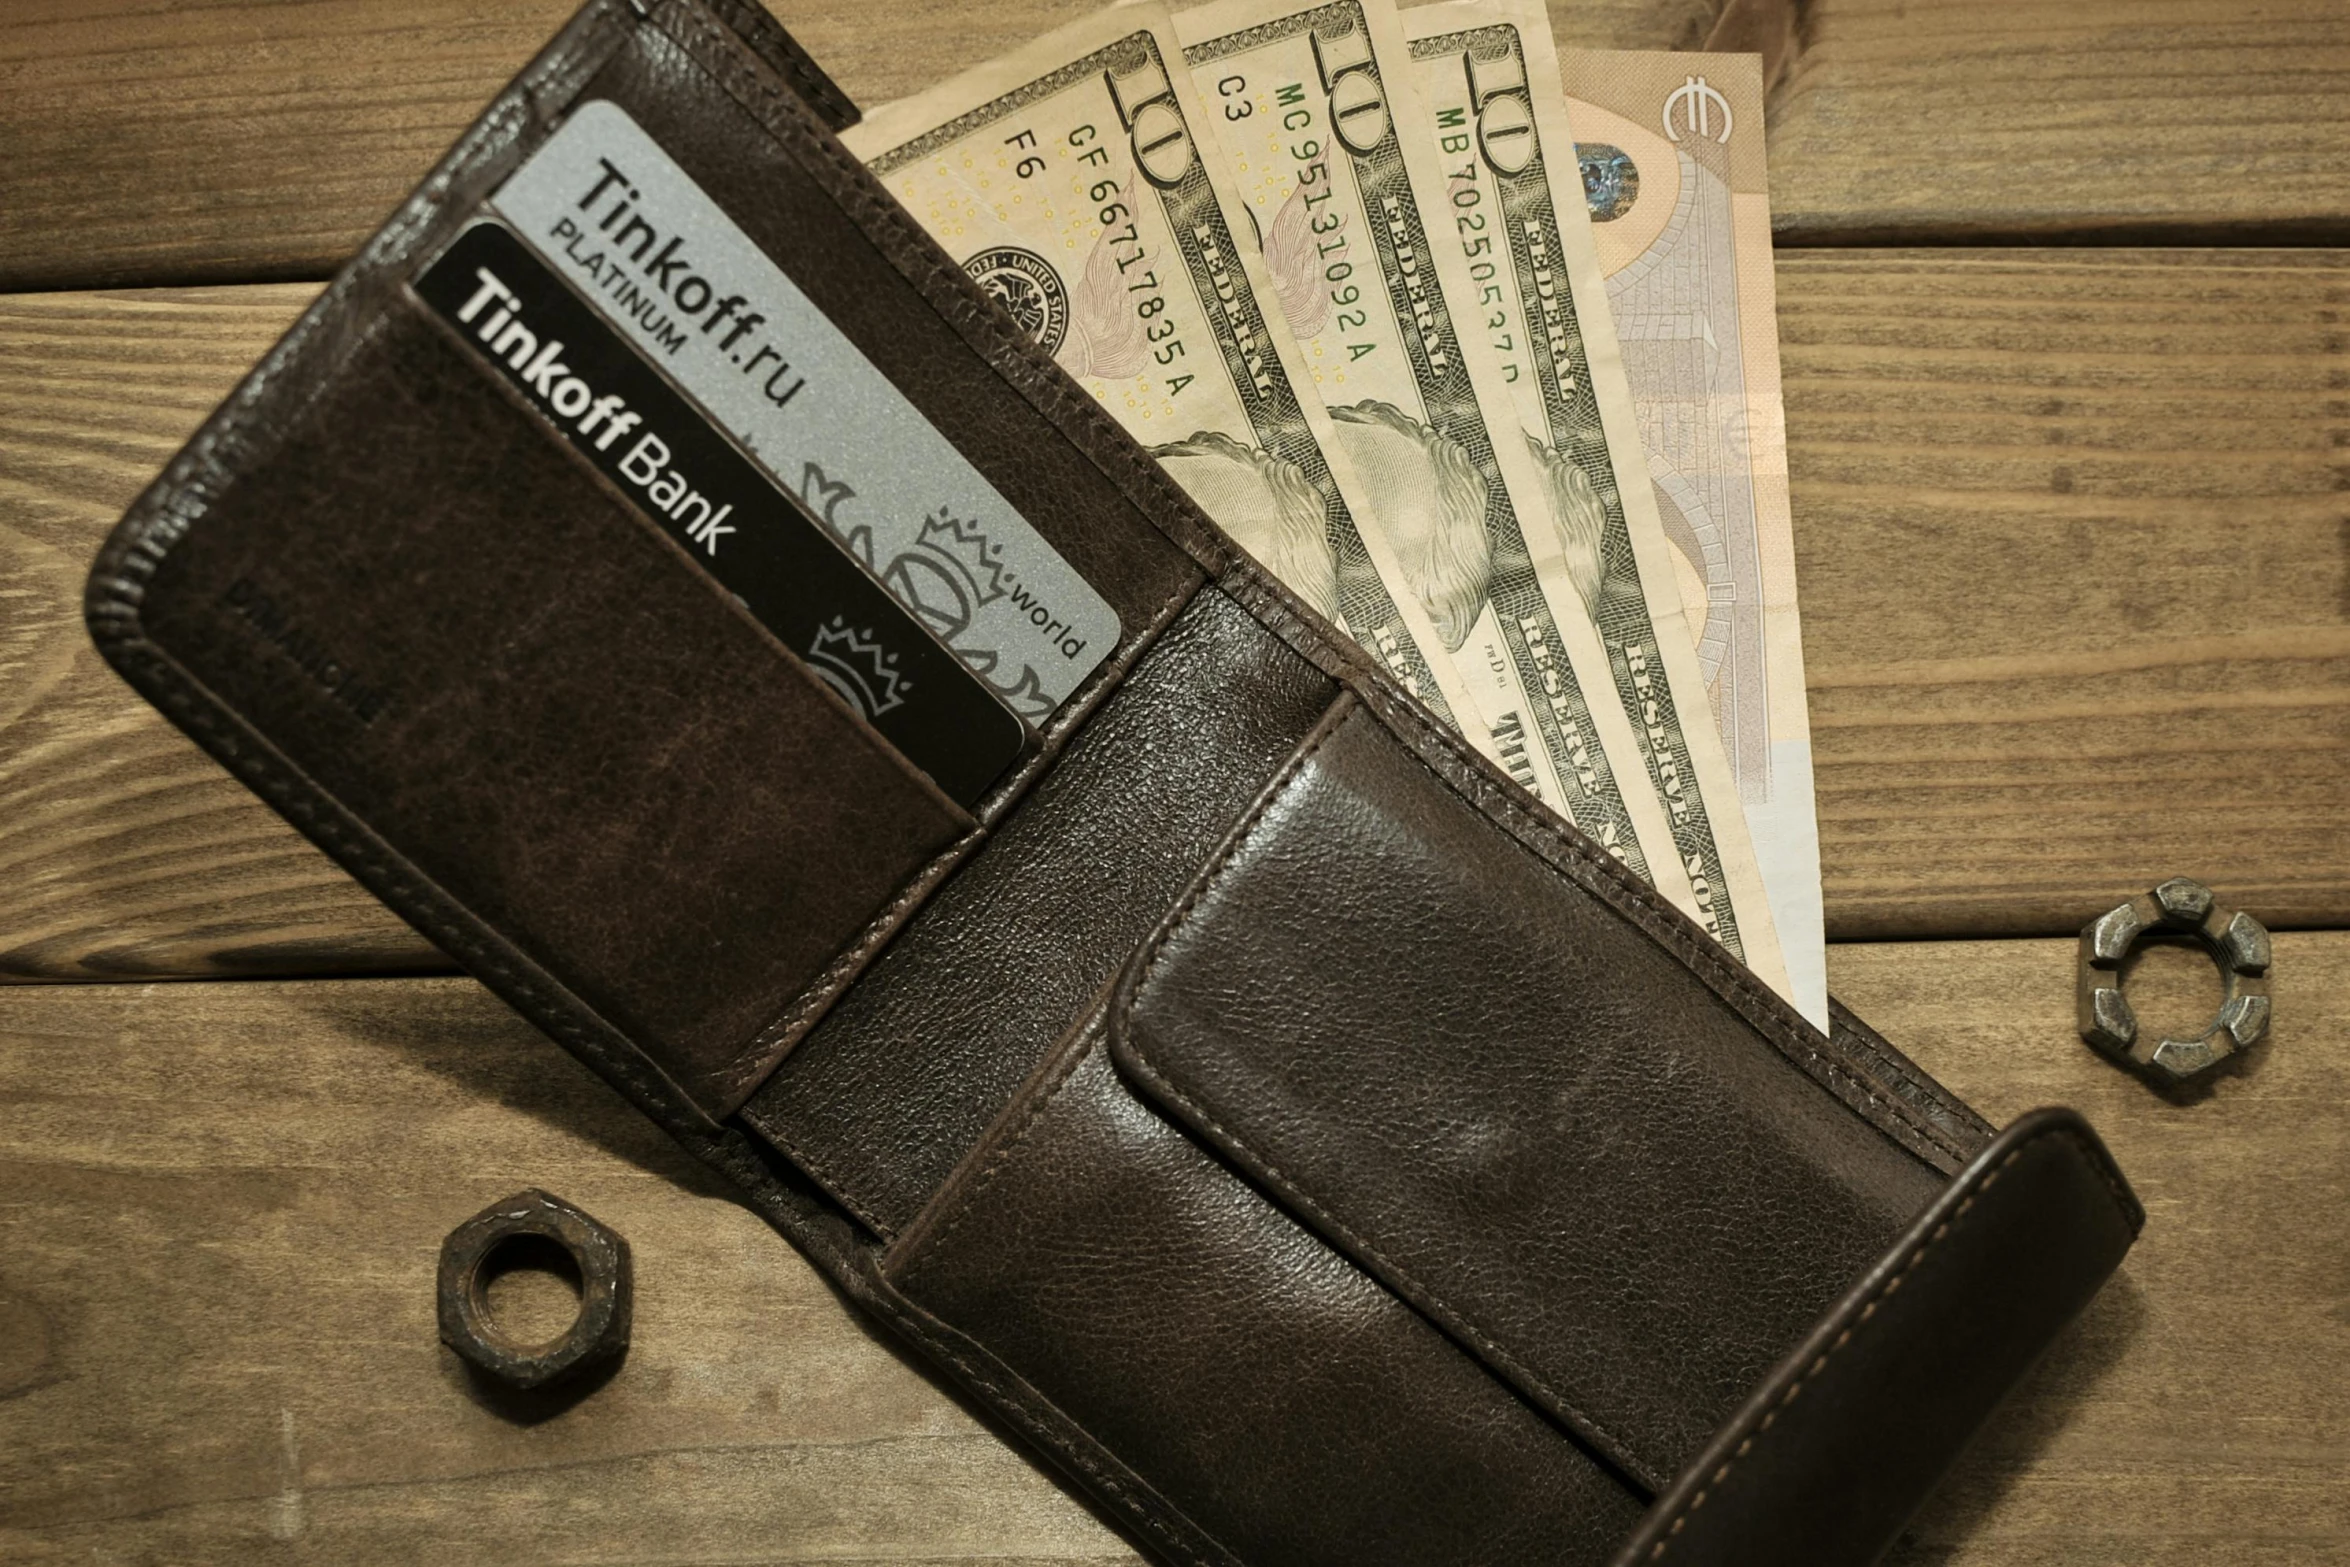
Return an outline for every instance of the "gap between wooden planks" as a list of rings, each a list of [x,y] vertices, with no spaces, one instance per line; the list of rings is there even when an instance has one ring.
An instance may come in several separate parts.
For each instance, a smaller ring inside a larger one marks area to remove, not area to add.
[[[1779,270],[1794,496],[1831,935],[2060,934],[2167,874],[2195,874],[2276,926],[2350,925],[2350,359],[2338,322],[2350,293],[2350,254],[2339,252],[1854,252],[1782,255]],[[442,966],[436,954],[123,687],[91,651],[78,614],[86,561],[122,508],[312,294],[308,286],[0,297],[0,630],[0,976],[35,979],[376,971]]]
[[[145,1558],[372,1563],[437,1559],[894,1560],[1079,1564],[1134,1560],[1116,1537],[873,1333],[790,1250],[614,1094],[468,980],[23,987],[0,994],[0,1554],[12,1562]],[[2183,1567],[2215,1558],[2261,1567],[2338,1562],[2350,1547],[2350,1391],[2332,1374],[2350,1348],[2350,933],[2302,933],[2276,942],[2276,1032],[2239,1074],[2175,1103],[2105,1065],[2073,1036],[2071,942],[1888,943],[1830,950],[1837,992],[1997,1122],[2044,1102],[2074,1103],[2102,1130],[2150,1211],[2145,1236],[2116,1279],[1996,1417],[1891,1559],[1902,1567]],[[628,1236],[640,1268],[634,1350],[618,1376],[575,1409],[537,1425],[512,1425],[479,1405],[435,1337],[431,1278],[440,1237],[483,1205],[531,1183],[578,1201]],[[2192,965],[2132,985],[2150,1019],[2197,1009],[2210,978]]]
[[[2333,0],[1739,0],[1740,36],[1792,46],[1771,109],[1771,196],[1782,241],[1807,244],[2079,238],[2142,243],[2350,243],[2350,115],[2350,7]],[[0,289],[324,277],[351,252],[574,8],[570,0],[406,0],[234,0],[158,8],[147,0],[32,0],[0,18]],[[1082,0],[907,0],[881,7],[788,0],[774,10],[859,103],[880,104],[1019,44],[1089,8]],[[1553,0],[1552,19],[1562,46],[1690,49],[1708,35],[1720,0]]]
[[[1797,14],[1798,45],[1770,103],[1770,178],[1776,232],[1782,245],[2079,241],[2151,244],[2350,243],[2350,117],[2321,107],[2350,98],[2350,5],[2323,0],[1774,0]]]

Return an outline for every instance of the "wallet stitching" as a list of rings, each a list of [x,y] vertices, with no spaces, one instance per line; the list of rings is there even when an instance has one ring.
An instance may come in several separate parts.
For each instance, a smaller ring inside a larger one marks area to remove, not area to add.
[[[932,1258],[975,1209],[977,1203],[1012,1157],[1023,1147],[1044,1112],[1092,1052],[1094,1047],[1071,1048],[1037,1089],[1016,1123],[1006,1129],[1003,1138],[955,1199],[953,1212],[928,1235],[921,1237],[906,1259],[901,1276],[910,1284],[924,1260]]]
[[[1350,689],[1339,696],[1312,733],[1262,791],[1142,950],[1127,1003],[1119,1011],[1130,1018],[1168,947],[1202,901],[1213,891],[1234,858],[1245,848],[1262,821],[1323,747],[1364,710]],[[1125,1033],[1130,1052],[1146,1067],[1150,1065],[1128,1028]]]
[[[778,1046],[791,1044],[794,1036],[830,1005],[868,961],[874,950],[892,934],[909,909],[925,901],[947,870],[986,837],[984,831],[974,828],[961,834],[933,856],[867,923],[857,938],[800,991],[799,999],[751,1040],[728,1066],[713,1074],[713,1081],[737,1094],[763,1076],[774,1063],[769,1054]]]
[[[1271,807],[1328,740],[1362,709],[1350,694],[1341,694],[1311,735],[1260,794],[1201,878],[1197,879],[1144,950],[1135,989],[1145,986],[1166,942]],[[1005,1130],[1003,1139],[955,1200],[954,1208],[907,1260],[905,1277],[911,1278],[922,1257],[931,1255],[953,1235],[1009,1158],[1024,1144],[1039,1117],[1091,1052],[1087,1047],[1071,1049],[1031,1098],[1019,1121]]]
[[[1865,1056],[1872,1068],[1907,1096],[1916,1096],[1912,1106],[1932,1121],[1937,1111],[1950,1117],[1955,1126],[1935,1122],[1960,1147],[1977,1154],[1995,1137],[1997,1129],[1903,1056],[1862,1019],[1831,997],[1830,1041],[1842,1044],[1848,1052]]]
[[[1661,1476],[1637,1455],[1629,1442],[1560,1394],[1547,1380],[1483,1331],[1468,1316],[1418,1280],[1416,1275],[1304,1192],[1280,1168],[1257,1156],[1245,1141],[1228,1130],[1199,1103],[1170,1082],[1144,1058],[1130,1040],[1130,1052],[1155,1089],[1173,1099],[1202,1129],[1246,1160],[1253,1170],[1322,1227],[1394,1280],[1399,1292],[1470,1340],[1480,1353],[1524,1386],[1576,1428],[1597,1439],[1613,1460],[1631,1470],[1654,1489],[1662,1485]]]
[[[869,923],[854,944],[839,954],[779,1018],[767,1025],[737,1057],[737,1064],[725,1069],[724,1085],[740,1092],[744,1081],[762,1079],[778,1060],[821,1016],[901,926],[910,908],[925,902],[940,882],[989,835],[985,827],[966,833],[925,865],[887,907]],[[1165,626],[1195,591],[1196,583],[1183,581],[1156,608],[1130,647],[1131,652],[1155,642]],[[1033,772],[1042,752],[1022,770],[1023,775]]]
[[[1692,1496],[1674,1511],[1669,1524],[1659,1520],[1662,1535],[1647,1554],[1650,1561],[1661,1559],[1695,1513],[1769,1431],[1807,1383],[1822,1374],[1836,1353],[1846,1346],[1942,1240],[1949,1236],[2011,1167],[2044,1139],[2054,1135],[2072,1143],[2084,1161],[2097,1170],[2127,1227],[2130,1204],[2110,1162],[2075,1126],[2059,1123],[2020,1142],[1935,1229],[1922,1238],[1914,1252],[1845,1325],[1836,1338],[1787,1387]]]
[[[861,1202],[821,1163],[806,1154],[789,1138],[777,1133],[763,1120],[757,1119],[746,1109],[743,1113],[764,1138],[771,1142],[813,1179],[832,1197],[876,1234],[886,1240],[894,1238],[894,1230]]]
[[[541,1015],[536,1020],[567,1041],[606,1074],[656,1106],[682,1100],[691,1111],[701,1111],[690,1095],[616,1031],[626,1049],[617,1053],[573,1016],[574,1012],[602,1020],[584,1001],[572,997],[559,1005],[533,976],[537,966],[522,958],[532,973],[503,957],[461,923],[425,906],[431,900],[460,909],[464,906],[429,876],[402,868],[365,827],[353,832],[334,817],[348,808],[288,766],[281,767],[271,752],[248,745],[231,724],[215,718],[195,681],[151,643],[142,650],[151,661],[152,695],[178,720],[209,738],[216,755],[247,777],[269,802],[349,863],[368,873],[420,914],[436,944],[470,960],[469,965],[497,980]]]
[[[874,1291],[870,1297],[895,1326],[935,1356],[945,1361],[1019,1420],[1028,1434],[1076,1465],[1091,1482],[1112,1497],[1125,1513],[1172,1554],[1199,1567],[1219,1567],[1214,1558],[1201,1554],[1158,1516],[1158,1506],[1177,1511],[1168,1503],[1139,1496],[1118,1474],[1055,1428],[1056,1421],[1097,1443],[1079,1424],[1025,1385],[1015,1386],[995,1376],[933,1333],[919,1317],[884,1292]],[[1225,1564],[1236,1561],[1226,1552]]]

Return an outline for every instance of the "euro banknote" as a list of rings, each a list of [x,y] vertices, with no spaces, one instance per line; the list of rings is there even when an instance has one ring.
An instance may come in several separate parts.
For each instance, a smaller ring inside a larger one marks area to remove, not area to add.
[[[1819,846],[1790,509],[1764,147],[1763,96],[1759,62],[1754,56],[1564,50],[1560,60],[1568,120],[1576,141],[1597,259],[1606,284],[1649,477],[1699,663],[1802,1009],[1817,1019],[1826,1001]]]

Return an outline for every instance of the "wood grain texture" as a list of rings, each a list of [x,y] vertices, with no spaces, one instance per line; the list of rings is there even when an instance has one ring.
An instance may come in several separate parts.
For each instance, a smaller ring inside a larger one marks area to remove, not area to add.
[[[1918,943],[1830,947],[1830,982],[1841,997],[1996,1123],[2041,1104],[2081,1108],[2105,1138],[2149,1211],[2145,1233],[2116,1278],[2011,1399],[1913,1526],[1887,1567],[2329,1567],[2350,1559],[2350,1101],[2350,932],[2313,932],[2276,939],[2274,1033],[2235,1074],[2172,1099],[2105,1064],[2072,1033],[2073,944],[2057,942]],[[2143,1018],[2187,1025],[2209,1015],[2217,984],[2201,955],[2180,951],[2161,974],[2143,973],[2130,986]]]
[[[573,1560],[1098,1563],[1133,1560],[1120,1540],[866,1328],[798,1258],[610,1092],[467,980],[408,980],[17,988],[0,1001],[0,1556],[12,1562],[115,1560]],[[2217,1558],[2267,1567],[2340,1561],[2350,1543],[2350,1405],[2337,1371],[2350,1355],[2349,934],[2311,934],[2278,941],[2276,1034],[2244,1071],[2193,1103],[2170,1103],[2104,1065],[2072,1036],[2070,943],[1909,944],[1831,949],[1836,988],[1996,1119],[2044,1102],[2076,1102],[2097,1121],[2149,1206],[2149,1231],[2120,1276],[1997,1418],[1895,1558],[1907,1567],[2165,1567]],[[434,1336],[430,1281],[439,1238],[482,1205],[528,1183],[546,1186],[612,1223],[630,1239],[640,1268],[635,1346],[619,1375],[576,1407],[529,1426],[486,1410]]]
[[[1784,253],[1778,271],[1793,496],[1830,934],[1842,936],[2062,933],[2170,874],[2194,875],[2274,925],[2350,925],[2350,332],[2350,257],[2340,252],[2057,251]]]
[[[490,99],[576,9],[576,0],[213,0],[164,6],[147,0],[19,0],[0,14],[0,289],[325,277],[348,257]],[[886,6],[786,0],[770,7],[857,102],[874,105],[934,83],[1092,9],[1091,0],[895,0]],[[1662,48],[1696,41],[1710,17],[1710,0],[1582,0],[1558,12],[1561,39],[1595,46]]]
[[[1768,14],[1772,40],[1792,29],[1796,46],[1772,107],[1772,186],[1778,233],[1791,244],[2066,237],[2168,243],[2350,240],[2350,118],[2327,110],[2350,93],[2350,11],[2334,0],[2098,0],[2058,7],[2031,0],[1770,0],[1737,9]],[[36,0],[0,10],[0,289],[323,277],[348,254],[573,9],[570,0],[403,0],[217,0],[160,7],[150,0]],[[774,9],[857,100],[873,104],[918,89],[1046,30],[1085,8],[1084,0],[909,1],[878,8],[792,0]],[[1562,45],[1685,49],[1707,37],[1717,0],[1555,0],[1552,19]]]
[[[441,968],[445,960],[147,706],[102,663],[81,622],[82,581],[100,541],[131,500],[316,291],[309,285],[119,296],[52,294],[0,299],[0,669],[0,979]]]
[[[1781,0],[1801,15],[1799,49],[1770,104],[1770,170],[1774,228],[1783,244],[2064,239],[2147,244],[2332,243],[2350,241],[2350,117],[2335,111],[2350,95],[2350,5],[2322,0]]]
[[[1780,283],[1792,464],[1830,932],[1842,936],[2063,933],[2167,874],[2193,873],[2275,925],[2350,925],[2350,349],[2340,323],[2350,302],[2350,256],[2335,252],[1860,252],[1782,256]],[[77,613],[81,570],[121,508],[311,294],[302,287],[0,297],[0,530],[0,879],[0,978],[43,979],[414,969],[438,957],[123,687],[90,650]]]
[[[613,1093],[469,981],[424,979],[21,988],[0,997],[0,1559],[13,1563],[149,1560],[236,1562],[990,1560],[1077,1564],[1130,1558],[1106,1528],[874,1336],[798,1255]],[[524,1426],[492,1412],[436,1337],[433,1278],[443,1235],[482,1207],[530,1184],[577,1202],[630,1240],[638,1276],[632,1350],[620,1374],[570,1411]]]

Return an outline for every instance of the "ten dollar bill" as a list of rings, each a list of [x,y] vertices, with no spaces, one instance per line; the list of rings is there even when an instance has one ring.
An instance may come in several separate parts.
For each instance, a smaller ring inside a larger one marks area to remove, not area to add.
[[[1540,503],[1540,481],[1483,340],[1456,330],[1454,301],[1463,291],[1458,246],[1431,247],[1426,202],[1443,198],[1394,10],[1382,0],[1340,0],[1302,8],[1292,0],[1231,0],[1178,15],[1175,24],[1241,194],[1255,216],[1273,286],[1351,458],[1380,501],[1370,524],[1383,532],[1478,705],[1467,732],[1546,802],[1685,907],[1693,900],[1620,707],[1587,702],[1586,688],[1606,691],[1604,654],[1564,578],[1544,582],[1520,520],[1523,507]]]
[[[1703,685],[1647,472],[1590,231],[1547,15],[1541,0],[1460,0],[1405,11],[1402,20],[1447,186],[1447,208],[1476,292],[1471,330],[1482,329],[1500,361],[1530,447],[1547,475],[1556,546],[1605,650],[1614,692],[1629,718],[1645,770],[1663,805],[1700,923],[1733,954],[1767,977],[1783,974],[1769,902]]]
[[[1416,601],[1391,590],[1401,570],[1354,521],[1362,495],[1285,326],[1266,312],[1270,296],[1245,215],[1234,205],[1164,11],[1152,4],[1105,9],[927,92],[877,110],[842,138],[923,225],[1160,463],[1214,521],[1309,604],[1360,639],[1421,701],[1456,725],[1469,698]]]

